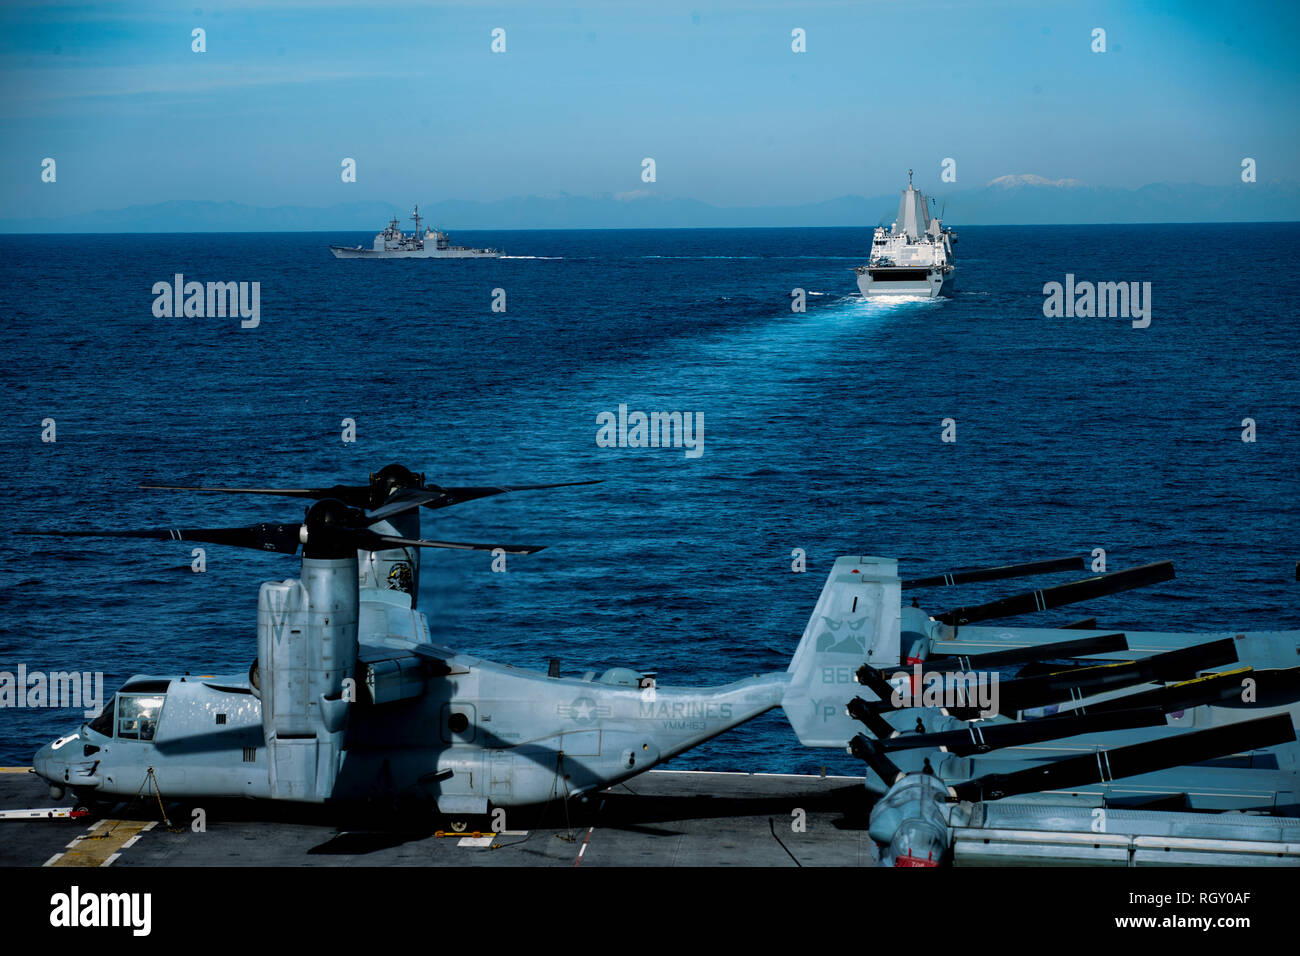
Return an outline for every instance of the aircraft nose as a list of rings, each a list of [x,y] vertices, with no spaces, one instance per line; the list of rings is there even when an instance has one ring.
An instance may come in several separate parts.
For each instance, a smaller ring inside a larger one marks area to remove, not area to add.
[[[32,765],[35,772],[39,777],[53,785],[56,781],[53,775],[54,771],[51,765],[51,760],[53,753],[51,744],[46,744],[38,750],[33,758]]]
[[[71,768],[69,757],[64,755],[64,751],[79,738],[79,734],[72,734],[58,739],[40,748],[33,757],[33,768],[37,775],[53,785],[62,785],[66,782],[65,771]],[[74,751],[68,751],[69,755]]]

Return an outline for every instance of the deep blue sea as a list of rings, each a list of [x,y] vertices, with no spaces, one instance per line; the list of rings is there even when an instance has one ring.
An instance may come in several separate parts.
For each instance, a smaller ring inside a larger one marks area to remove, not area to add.
[[[455,232],[454,242],[503,248],[512,258],[472,261],[335,261],[328,243],[369,243],[372,233],[0,236],[4,427],[0,432],[0,670],[104,670],[109,693],[134,672],[244,672],[255,654],[257,584],[296,575],[296,559],[209,546],[207,573],[191,573],[189,543],[21,538],[12,528],[206,527],[300,520],[298,501],[136,491],[139,482],[304,486],[357,483],[387,462],[401,462],[443,485],[604,480],[593,486],[509,495],[424,514],[426,537],[546,544],[494,574],[487,553],[426,552],[420,599],[439,643],[543,672],[553,656],[567,675],[619,665],[658,671],[660,684],[711,685],[786,666],[835,555],[897,555],[904,576],[1106,549],[1109,570],[1173,558],[1176,581],[1020,620],[1052,624],[1087,615],[1134,630],[1299,628],[1300,428],[1300,224],[959,228],[957,290],[952,299],[884,305],[861,300],[853,280],[870,242],[870,229]],[[778,710],[674,761],[674,768],[860,773],[846,753],[802,749]],[[178,273],[188,280],[261,282],[261,326],[246,330],[233,318],[155,318],[152,287]],[[1151,282],[1151,327],[1111,318],[1044,318],[1042,286],[1072,273],[1080,280]],[[705,451],[597,447],[596,415],[618,409],[703,413]],[[38,746],[80,724],[76,710],[0,709],[0,765],[26,765]],[[1041,582],[1015,581],[919,595],[932,612],[994,598]],[[807,312],[791,312],[792,289],[808,290]],[[807,573],[791,573],[793,548],[807,551]],[[942,419],[955,419],[957,442],[941,442]],[[356,420],[356,443],[342,443],[342,419]],[[41,442],[44,419],[56,420],[57,442]],[[1255,420],[1257,441],[1242,441],[1243,418]],[[496,288],[506,290],[506,313],[491,311]]]

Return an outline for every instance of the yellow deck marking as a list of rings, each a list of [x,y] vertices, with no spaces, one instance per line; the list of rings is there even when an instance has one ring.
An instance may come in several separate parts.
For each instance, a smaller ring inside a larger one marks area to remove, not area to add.
[[[457,846],[464,847],[493,847],[497,838],[508,836],[527,836],[529,831],[516,831],[504,830],[499,832],[485,834],[477,832],[461,834],[445,833],[448,837],[460,835],[462,838],[458,841]]]
[[[89,830],[72,841],[64,852],[52,858],[44,865],[59,867],[97,867],[111,865],[123,849],[132,844],[144,833],[156,826],[156,822],[107,820],[102,820],[93,825]]]
[[[0,773],[28,773],[30,768],[22,767],[0,767]]]

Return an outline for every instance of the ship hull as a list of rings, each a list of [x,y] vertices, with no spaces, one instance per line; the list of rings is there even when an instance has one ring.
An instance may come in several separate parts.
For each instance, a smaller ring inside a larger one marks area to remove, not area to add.
[[[954,271],[941,272],[937,270],[914,276],[892,274],[878,269],[876,276],[869,270],[860,272],[856,281],[862,296],[872,298],[905,297],[927,297],[932,298],[950,295],[955,287]]]
[[[357,247],[342,247],[331,245],[330,250],[335,258],[365,258],[369,259],[390,258],[498,258],[501,254],[497,252],[470,249],[417,250],[413,251],[378,251]]]

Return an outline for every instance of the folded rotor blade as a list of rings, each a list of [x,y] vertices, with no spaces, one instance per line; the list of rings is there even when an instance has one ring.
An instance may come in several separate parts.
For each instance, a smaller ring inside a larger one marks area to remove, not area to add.
[[[892,786],[906,775],[883,753],[878,749],[877,742],[859,733],[849,743],[849,752],[854,756],[866,762],[887,786]]]
[[[1238,662],[1236,644],[1231,638],[1174,650],[1142,659],[1072,668],[1052,673],[1000,682],[998,689],[999,713],[1010,714],[1030,708],[1082,699],[1093,694],[1157,680],[1165,681],[1184,680],[1203,669]],[[857,671],[857,681],[878,694],[881,709],[894,709],[891,699],[896,690],[886,679],[884,673],[865,663]],[[964,720],[986,715],[978,707],[945,707],[950,715]],[[903,671],[910,678],[915,674]]]
[[[878,738],[883,740],[892,737],[898,730],[882,718],[880,701],[869,702],[860,697],[854,697],[845,708],[848,715],[864,724]]]
[[[1231,638],[1220,640],[1178,649],[1138,660],[1096,665],[1010,681],[1001,684],[998,692],[1000,711],[1008,714],[1030,708],[1079,699],[1101,692],[1153,681],[1184,680],[1201,670],[1238,662],[1236,643]]]
[[[1172,561],[1162,561],[1134,568],[1108,573],[1078,581],[1015,595],[980,605],[958,608],[938,616],[938,620],[950,625],[963,625],[1054,608],[1170,580],[1175,576]]]
[[[1226,725],[1064,759],[1005,774],[991,774],[951,786],[958,800],[985,801],[1019,794],[1065,789],[1106,782],[1294,741],[1295,731],[1289,714],[1276,715]]]
[[[1060,714],[1094,713],[1152,706],[1158,706],[1167,713],[1178,710],[1240,698],[1242,682],[1248,676],[1257,677],[1258,673],[1248,666],[1173,683],[1158,688],[1101,701],[1087,702]]]
[[[932,657],[927,660],[927,670],[943,671],[989,669],[1041,660],[1065,659],[1128,649],[1125,633],[1113,633],[1074,640],[1030,646],[970,655],[952,655],[937,659]]]
[[[896,692],[896,688],[888,682],[882,671],[864,662],[856,672],[856,678],[858,683],[869,688],[876,694],[883,709],[896,709],[890,702],[892,697]]]
[[[1252,693],[1249,699],[1242,693],[1243,687],[1239,685],[1221,699],[1222,705],[1228,707],[1269,707],[1293,705],[1300,700],[1300,666],[1288,668],[1267,668],[1254,670],[1250,676],[1253,682]]]
[[[903,581],[901,586],[903,590],[923,587],[950,586],[969,583],[1000,580],[1033,575],[1085,569],[1085,560],[1081,555],[1002,566],[974,569]]]
[[[1064,739],[1082,734],[1165,725],[1165,712],[1157,706],[1098,713],[1075,713],[1032,720],[997,724],[973,722],[963,729],[932,733],[894,736],[878,740],[878,748],[885,752],[919,749],[943,750],[959,756],[988,752],[995,749]]]

